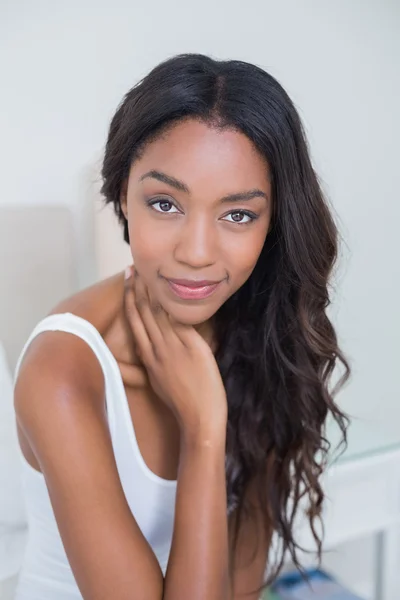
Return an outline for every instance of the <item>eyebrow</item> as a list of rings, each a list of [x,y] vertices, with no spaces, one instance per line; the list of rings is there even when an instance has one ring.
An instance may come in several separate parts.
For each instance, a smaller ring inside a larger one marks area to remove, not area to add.
[[[139,180],[140,182],[147,178],[152,178],[164,183],[180,191],[190,194],[190,191],[187,185],[183,182],[163,172],[153,169],[141,176]],[[219,200],[223,203],[245,201],[250,200],[255,197],[263,197],[268,201],[268,197],[266,193],[259,189],[256,188],[245,192],[240,192],[226,195]]]

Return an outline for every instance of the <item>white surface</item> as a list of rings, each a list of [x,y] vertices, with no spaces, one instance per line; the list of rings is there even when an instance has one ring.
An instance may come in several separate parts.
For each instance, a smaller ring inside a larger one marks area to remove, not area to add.
[[[13,600],[14,598],[14,594],[18,579],[15,575],[14,577],[10,578],[5,581],[0,581],[0,600]]]
[[[323,516],[325,531],[325,536],[323,565],[328,568],[355,592],[369,600],[399,600],[400,572],[398,566],[400,562],[400,444],[397,449],[389,450],[370,456],[358,457],[345,462],[339,462],[328,470],[324,477],[324,489],[327,496]],[[297,534],[300,545],[311,550],[315,548],[306,519],[297,519]],[[366,545],[369,556],[369,562],[359,563],[357,553]],[[305,554],[301,559],[304,565],[315,566],[315,556]],[[372,555],[370,541],[374,542]],[[351,553],[345,551],[347,544]]]
[[[354,574],[349,573],[352,564],[361,564],[360,559],[363,555],[360,549],[368,548],[368,536],[374,540],[374,553],[369,564],[364,562],[364,576],[358,580],[359,587],[355,590],[363,594],[368,590],[368,597],[372,600],[398,600],[400,587],[400,572],[398,567],[400,563],[400,448],[384,452],[345,463],[340,463],[327,474],[326,489],[329,500],[326,506],[326,547],[332,551],[343,543],[360,541],[358,545],[353,544],[354,555],[350,557],[347,565],[337,563],[339,575],[347,569],[349,585],[354,579]],[[369,581],[369,591],[367,585]]]
[[[73,231],[73,220],[70,208],[55,205],[19,206],[0,206],[0,338],[4,345],[10,369],[12,373],[16,360],[24,342],[38,320],[44,316],[61,300],[71,295],[78,287],[78,276],[81,271],[81,258]]]
[[[359,419],[353,419],[348,430],[348,446],[345,452],[340,455],[338,452],[333,452],[339,441],[339,429],[331,423],[328,429],[328,438],[332,442],[331,455],[331,462],[338,460],[344,462],[360,458],[371,457],[385,451],[400,448],[400,428],[398,423],[376,423],[374,424],[367,420]]]
[[[13,407],[12,377],[7,363],[4,349],[0,340],[0,581],[7,579],[16,573],[20,567],[25,540],[26,527],[25,510],[20,478],[19,452]]]

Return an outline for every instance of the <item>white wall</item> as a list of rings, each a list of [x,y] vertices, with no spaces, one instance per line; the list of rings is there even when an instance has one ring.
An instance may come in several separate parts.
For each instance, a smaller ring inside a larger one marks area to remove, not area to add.
[[[0,70],[1,74],[0,121],[1,204],[61,203],[77,209],[82,198],[86,173],[100,156],[110,118],[123,94],[156,63],[171,55],[185,51],[207,52],[218,58],[238,58],[255,62],[275,75],[292,96],[306,124],[314,160],[342,223],[342,230],[346,240],[338,293],[332,312],[345,350],[354,363],[353,380],[340,398],[344,407],[358,417],[398,428],[400,409],[398,376],[400,330],[399,301],[400,292],[399,243],[400,211],[399,191],[400,87],[400,4],[394,0],[335,0],[279,0],[224,0],[135,2],[131,0],[71,0],[67,2],[4,0],[0,5]]]

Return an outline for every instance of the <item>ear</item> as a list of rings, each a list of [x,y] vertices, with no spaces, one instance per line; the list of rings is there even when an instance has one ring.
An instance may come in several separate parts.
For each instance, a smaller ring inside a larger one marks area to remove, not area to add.
[[[127,201],[127,197],[128,179],[125,179],[122,184],[121,188],[120,197],[120,206],[126,220],[128,220]]]

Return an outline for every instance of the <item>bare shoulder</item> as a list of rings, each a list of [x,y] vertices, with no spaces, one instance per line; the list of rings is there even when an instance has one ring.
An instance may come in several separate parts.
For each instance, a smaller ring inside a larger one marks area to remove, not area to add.
[[[138,367],[138,359],[135,354],[131,330],[125,315],[124,304],[124,273],[123,271],[82,290],[57,304],[48,315],[69,312],[84,319],[94,326],[103,338],[106,344],[118,363],[123,367],[124,371],[129,371],[130,366]]]
[[[85,341],[78,337],[62,331],[44,331],[34,338],[27,349],[20,366],[14,389],[14,405],[18,423],[26,433],[35,420],[43,418],[42,423],[51,423],[53,412],[60,409],[65,410],[73,409],[73,405],[84,397],[97,403],[99,410],[103,399],[105,386],[103,372],[95,354]]]
[[[49,315],[68,312],[76,315],[88,321],[103,335],[105,335],[115,319],[119,316],[123,305],[123,298],[124,282],[123,271],[83,289],[58,303],[49,313]]]

